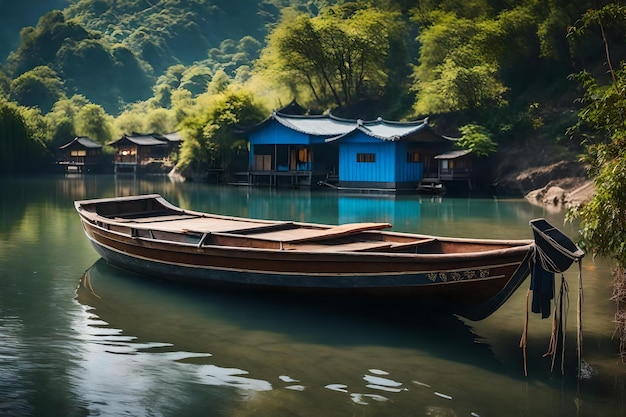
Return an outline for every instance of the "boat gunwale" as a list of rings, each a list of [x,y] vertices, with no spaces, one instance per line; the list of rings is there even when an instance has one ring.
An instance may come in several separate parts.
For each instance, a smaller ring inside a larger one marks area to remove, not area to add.
[[[201,212],[180,208],[170,203],[157,193],[137,196],[120,197],[75,201],[75,207],[81,216],[85,213],[84,217],[89,221],[98,218],[100,222],[122,227],[130,227],[128,222],[118,222],[113,219],[86,210],[83,206],[87,204],[91,205],[112,202],[145,200],[154,199],[168,209],[176,211],[183,215],[196,215],[200,217],[247,222],[263,223],[263,227],[271,225],[292,225],[297,227],[327,229],[342,226],[328,224],[304,222],[250,218]],[[512,246],[525,246],[534,243],[534,239],[508,239],[474,238],[439,236],[397,231],[377,230],[366,230],[358,233],[369,233],[403,237],[410,237],[418,239],[436,239],[442,242],[461,243],[475,243]],[[167,232],[183,234],[192,233],[202,234],[207,233],[228,235],[229,232],[205,232],[198,230],[187,229],[180,232],[167,231]],[[145,230],[161,230],[150,226],[148,223],[144,224],[136,223],[131,228]],[[259,240],[280,241],[279,240],[249,236]],[[245,236],[242,234],[230,233],[231,236]],[[234,230],[239,231],[244,229]]]
[[[366,258],[405,259],[413,259],[421,261],[431,260],[435,263],[447,258],[456,259],[460,261],[473,260],[512,255],[518,252],[529,252],[535,244],[533,240],[518,240],[512,241],[483,239],[441,238],[436,236],[418,235],[436,239],[441,242],[462,243],[476,243],[502,245],[512,242],[507,248],[491,249],[480,251],[445,253],[413,253],[362,251],[332,251],[262,248],[204,244],[200,246],[195,243],[179,242],[171,240],[159,239],[140,236],[132,236],[128,234],[103,227],[83,217],[81,212],[81,219],[92,227],[100,230],[107,234],[111,234],[135,241],[152,242],[169,246],[171,251],[174,247],[199,250],[206,249],[221,249],[225,251],[238,251],[252,253],[306,254],[308,256],[322,256],[326,258],[331,255],[340,257],[357,256]],[[193,232],[202,235],[200,241],[204,241],[204,235],[210,235],[242,237],[240,235],[217,232],[211,233]],[[102,222],[132,229],[155,230],[159,229],[131,227],[126,223]],[[375,233],[381,233],[415,237],[416,235],[398,232],[376,231]],[[189,232],[168,232],[173,234],[188,235]],[[179,252],[189,252],[185,250]]]

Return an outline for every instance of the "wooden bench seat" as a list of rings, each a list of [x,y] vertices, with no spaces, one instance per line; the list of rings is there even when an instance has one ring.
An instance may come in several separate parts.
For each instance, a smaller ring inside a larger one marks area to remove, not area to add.
[[[410,249],[416,247],[425,245],[436,241],[436,238],[425,238],[427,239],[423,239],[414,241],[399,243],[395,243],[391,245],[390,249],[393,250],[398,251],[406,249]]]
[[[124,218],[116,217],[112,219],[116,222],[125,223],[137,223],[141,224],[152,223],[173,221],[190,219],[202,217],[197,215],[184,215],[176,214],[174,215],[166,215],[150,217],[134,218]]]
[[[222,233],[228,234],[249,235],[253,235],[275,231],[279,231],[288,229],[292,229],[296,228],[293,222],[280,222],[278,223],[269,224],[251,225],[236,229],[224,231]]]
[[[249,234],[251,238],[286,243],[300,243],[327,240],[356,234],[370,230],[378,230],[390,227],[388,223],[356,223],[338,226],[334,226],[326,228],[294,227],[279,228],[275,230],[269,230],[265,231],[261,229],[258,233]]]
[[[309,251],[322,252],[345,252],[352,251],[357,252],[374,251],[389,248],[392,244],[388,242],[377,242],[373,241],[367,242],[351,242],[347,243],[330,245],[314,244],[297,244],[285,243],[282,249],[289,250]]]

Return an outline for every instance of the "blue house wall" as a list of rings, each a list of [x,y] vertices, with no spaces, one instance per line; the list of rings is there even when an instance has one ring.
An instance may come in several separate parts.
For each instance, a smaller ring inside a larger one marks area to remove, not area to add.
[[[325,137],[321,136],[315,136],[300,132],[286,127],[280,123],[275,121],[269,121],[263,128],[250,133],[248,140],[250,145],[249,160],[249,165],[253,166],[254,162],[255,150],[255,145],[298,145],[305,146],[310,149],[312,145],[324,144]]]
[[[295,145],[308,145],[310,142],[309,135],[288,128],[277,122],[272,121],[262,129],[257,130],[251,133],[249,137],[249,141],[251,145],[257,144],[284,145],[294,144]]]
[[[372,143],[342,143],[339,147],[339,177],[340,181],[360,182],[393,182],[395,177],[395,169],[394,164],[395,156],[393,150],[390,146],[382,146],[379,140],[373,139]],[[375,154],[375,162],[357,162],[357,154]]]
[[[405,182],[419,182],[423,176],[423,163],[419,162],[409,162],[407,159],[407,154],[409,150],[409,144],[406,142],[394,142],[395,147],[396,159],[395,168],[396,166],[396,182],[400,183]]]
[[[263,128],[252,132],[249,137],[250,148],[249,157],[249,166],[254,166],[254,158],[257,153],[255,150],[256,145],[309,145],[309,135],[287,128],[279,123],[274,121],[272,121]]]
[[[407,143],[402,142],[386,141],[370,137],[364,134],[357,134],[351,137],[343,139],[339,146],[339,180],[343,183],[386,183],[391,184],[411,182],[418,182],[422,179],[423,163],[407,162],[407,154],[408,148]],[[375,154],[375,162],[358,162],[358,154]]]

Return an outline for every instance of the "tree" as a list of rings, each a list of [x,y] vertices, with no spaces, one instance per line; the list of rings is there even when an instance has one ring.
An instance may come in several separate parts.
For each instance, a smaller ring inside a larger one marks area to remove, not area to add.
[[[266,114],[256,102],[250,92],[233,86],[218,96],[203,96],[199,98],[203,105],[198,106],[198,110],[184,119],[181,125],[184,139],[177,168],[184,175],[189,175],[201,173],[209,168],[226,168],[231,155],[239,148],[246,147],[245,142],[236,133],[234,129],[237,126],[251,126],[262,120]]]
[[[140,60],[132,50],[123,44],[114,42],[102,33],[88,30],[74,20],[66,18],[63,12],[57,10],[48,13],[40,18],[37,27],[29,27],[22,30],[20,48],[9,56],[6,67],[8,73],[20,83],[14,87],[15,98],[26,105],[37,105],[46,113],[59,96],[54,85],[44,82],[48,78],[32,77],[33,72],[45,67],[56,72],[64,81],[61,90],[80,92],[112,112],[119,112],[127,102],[147,99],[151,94],[151,87],[153,80],[151,74],[152,68]]]
[[[177,123],[181,122],[193,112],[195,104],[190,91],[182,89],[184,90],[176,90],[172,92],[171,99],[171,109],[174,111]]]
[[[466,2],[433,1],[420,1],[412,11],[412,20],[420,26],[417,40],[420,45],[419,64],[414,68],[413,79],[416,93],[415,112],[421,114],[468,110],[473,114],[505,105],[508,97],[519,97],[539,85],[554,88],[553,81],[562,77],[561,71],[570,72],[571,57],[563,39],[566,27],[571,23],[569,17],[576,8],[583,10],[588,7],[586,0],[566,2],[551,1],[545,2],[523,1],[508,4],[479,0]]]
[[[315,18],[302,13],[295,18],[286,15],[269,37],[268,46],[264,52],[263,63],[267,71],[282,80],[292,77],[296,80],[292,90],[304,87],[310,91],[318,105],[323,107],[332,104],[338,107],[344,107],[366,98],[381,97],[387,81],[387,71],[386,64],[392,40],[404,39],[405,29],[398,13],[383,11],[354,3],[347,3],[341,6],[326,8]]]
[[[584,106],[579,113],[578,130],[586,127],[597,133],[599,137],[587,137],[587,154],[583,159],[590,164],[590,173],[593,177],[596,189],[592,200],[583,206],[572,209],[568,215],[569,220],[578,219],[580,223],[580,244],[587,252],[612,259],[616,263],[613,270],[614,286],[613,297],[617,306],[615,321],[620,340],[620,350],[622,361],[626,363],[626,62],[615,68],[612,62],[607,32],[611,22],[617,22],[622,39],[624,35],[623,30],[626,20],[626,7],[612,3],[600,9],[587,11],[572,29],[571,35],[585,34],[590,27],[599,28],[604,49],[610,80],[604,82],[597,80],[586,71],[577,75],[585,90],[582,100]]]
[[[36,137],[39,136],[33,129],[33,125],[38,123],[29,123],[27,116],[23,113],[25,109],[0,97],[0,173],[11,173],[35,169],[43,165],[41,163],[46,154],[44,144]]]
[[[151,93],[149,76],[142,68],[136,57],[127,49],[118,45],[112,47],[102,39],[87,39],[77,42],[66,42],[57,54],[56,60],[64,76],[67,80],[68,86],[82,93],[92,101],[98,103],[113,113],[121,110],[124,100],[133,101],[149,98]],[[103,88],[106,84],[107,88]]]
[[[91,36],[83,27],[71,21],[66,21],[62,11],[56,10],[48,13],[41,17],[36,28],[31,27],[23,28],[20,34],[21,38],[21,44],[17,51],[11,54],[7,60],[7,66],[14,77],[39,66],[44,65],[51,65],[55,60],[55,56],[58,50],[65,44],[69,42],[78,42]]]
[[[144,118],[143,132],[154,132],[162,134],[173,132],[176,127],[175,113],[172,109],[158,108],[154,108],[147,112]]]
[[[205,92],[210,81],[213,75],[211,71],[207,68],[199,65],[193,65],[185,70],[180,81],[180,85],[179,88],[183,88],[191,92],[195,96],[196,96]]]
[[[172,92],[176,90],[180,87],[185,69],[185,66],[181,64],[177,64],[170,67],[158,78],[153,88],[153,98],[156,104],[157,105],[163,107],[170,107],[172,103],[171,98]]]
[[[76,117],[76,131],[79,136],[87,136],[94,140],[104,144],[112,139],[112,128],[113,118],[105,112],[103,108],[96,104],[86,104],[79,112]]]
[[[38,66],[14,79],[10,84],[10,95],[13,100],[24,106],[35,107],[39,107],[44,114],[50,111],[54,103],[60,99],[64,98],[63,83],[55,71],[47,66]]]
[[[481,30],[481,26],[477,21],[459,17],[450,13],[441,13],[433,16],[438,19],[428,27],[423,29],[417,39],[421,44],[419,65],[415,67],[413,77],[415,81],[414,89],[417,93],[414,111],[418,114],[442,113],[461,110],[485,108],[503,103],[506,89],[499,77],[499,63],[492,54],[491,47],[485,47],[483,39],[488,30]]]
[[[53,105],[52,110],[45,115],[46,135],[46,142],[49,148],[53,150],[66,143],[70,140],[77,136],[76,131],[76,119],[78,114],[84,106],[90,103],[84,96],[76,95],[68,99],[66,98],[59,100]]]
[[[0,97],[9,95],[10,84],[11,80],[4,72],[1,68],[0,71]]]
[[[417,95],[414,109],[417,114],[445,113],[461,110],[474,110],[498,105],[504,102],[504,95],[507,89],[498,78],[498,65],[493,62],[480,61],[479,57],[469,48],[461,47],[450,53],[445,60],[432,71],[435,78],[431,80],[421,80],[416,83],[415,88]]]
[[[230,78],[223,70],[218,70],[213,76],[207,87],[207,91],[212,94],[217,94],[225,92],[231,84],[232,80]]]
[[[479,157],[487,156],[495,152],[497,145],[491,138],[491,134],[485,127],[475,124],[468,124],[458,128],[462,135],[459,139],[457,143],[458,146],[464,149],[470,150],[473,154]]]
[[[144,106],[140,106],[140,110],[135,107],[137,106],[131,106],[114,119],[114,127],[115,135],[130,134],[133,132],[147,132],[144,127],[145,123],[145,111]]]

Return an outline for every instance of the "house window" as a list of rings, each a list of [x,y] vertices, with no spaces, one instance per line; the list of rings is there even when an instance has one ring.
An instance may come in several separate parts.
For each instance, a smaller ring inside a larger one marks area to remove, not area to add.
[[[441,162],[441,166],[442,170],[450,170],[454,169],[454,161],[452,160],[442,160]]]
[[[372,163],[376,162],[375,153],[357,153],[357,162],[360,163]]]
[[[82,157],[86,156],[86,150],[71,150],[70,155],[74,157]]]
[[[415,150],[409,150],[407,153],[407,162],[410,163],[416,163],[420,162],[419,152]]]

